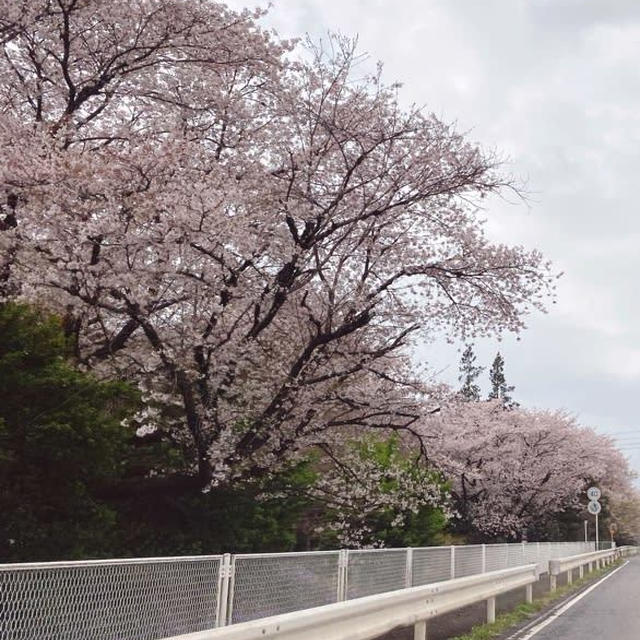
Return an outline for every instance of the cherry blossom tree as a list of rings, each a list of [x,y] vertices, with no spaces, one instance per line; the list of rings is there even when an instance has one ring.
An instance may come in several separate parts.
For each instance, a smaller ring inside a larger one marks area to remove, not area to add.
[[[379,73],[357,77],[358,57],[351,42],[334,36],[324,47],[309,45],[304,56],[258,26],[259,13],[237,13],[209,0],[0,0],[0,147],[0,248],[3,295],[37,303],[64,315],[78,362],[102,375],[134,380],[144,392],[147,408],[139,418],[146,438],[168,438],[191,448],[193,465],[183,482],[200,487],[273,473],[315,447],[340,452],[342,443],[363,432],[412,432],[421,444],[417,425],[435,407],[430,388],[421,381],[410,360],[411,345],[420,336],[440,329],[463,338],[522,329],[525,313],[542,307],[554,284],[550,268],[538,252],[492,243],[485,237],[477,203],[508,184],[494,159],[431,114],[399,105],[397,86],[384,84]]]
[[[632,487],[633,475],[626,460],[610,439],[578,424],[573,418],[562,412],[524,410],[519,407],[506,412],[499,401],[454,404],[432,417],[424,435],[430,444],[429,449],[434,452],[433,461],[452,483],[451,492],[459,518],[467,530],[474,530],[487,537],[502,536],[517,540],[526,529],[552,519],[564,511],[575,508],[585,501],[586,489],[593,482],[602,488],[605,498],[614,499],[627,494]]]

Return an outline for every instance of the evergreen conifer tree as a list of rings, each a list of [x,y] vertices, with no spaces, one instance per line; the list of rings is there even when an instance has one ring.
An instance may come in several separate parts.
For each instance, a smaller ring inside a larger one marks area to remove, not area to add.
[[[515,390],[514,386],[507,385],[504,373],[504,358],[498,351],[492,365],[490,371],[490,380],[491,388],[488,399],[499,399],[507,410],[519,406],[512,398],[511,393]]]
[[[476,356],[474,352],[472,344],[467,344],[461,358],[459,368],[460,374],[457,378],[461,384],[459,395],[464,401],[480,401],[480,388],[476,381],[484,368],[476,365]]]

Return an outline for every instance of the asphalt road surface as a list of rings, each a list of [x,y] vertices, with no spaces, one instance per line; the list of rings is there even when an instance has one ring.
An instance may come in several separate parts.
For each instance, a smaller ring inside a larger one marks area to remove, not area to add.
[[[520,640],[640,640],[640,557],[630,558],[628,563],[606,576],[604,580],[590,587],[558,609],[553,615],[515,637]]]

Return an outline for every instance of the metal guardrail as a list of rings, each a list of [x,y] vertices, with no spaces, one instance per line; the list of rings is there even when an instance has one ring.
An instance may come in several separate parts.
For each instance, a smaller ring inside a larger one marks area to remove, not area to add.
[[[594,565],[597,570],[602,565],[611,564],[619,555],[618,550],[613,549],[592,552],[561,558],[553,559],[549,561],[549,565],[550,587],[551,591],[555,591],[557,587],[557,577],[561,574],[566,572],[568,585],[573,582],[573,569],[578,568],[580,579],[584,574],[584,567],[588,565],[588,572],[592,571]]]
[[[636,555],[638,552],[638,547],[634,546],[626,545],[621,547],[617,547],[616,549],[620,557],[625,557],[631,555]]]
[[[168,558],[151,558],[54,563],[0,564],[0,639],[5,640],[113,640],[157,640],[163,637],[203,630],[400,589],[413,587],[535,563],[539,572],[546,572],[549,559],[594,551],[594,542],[536,543],[526,543],[298,553],[224,555]]]
[[[414,640],[426,640],[427,621],[432,618],[477,602],[487,600],[487,615],[489,623],[495,620],[495,596],[518,588],[527,587],[527,597],[531,598],[531,585],[538,580],[537,564],[523,566],[417,587],[407,588],[395,591],[253,621],[184,636],[175,636],[165,640],[257,640],[266,638],[278,640],[364,640],[374,638],[399,627],[415,625]]]

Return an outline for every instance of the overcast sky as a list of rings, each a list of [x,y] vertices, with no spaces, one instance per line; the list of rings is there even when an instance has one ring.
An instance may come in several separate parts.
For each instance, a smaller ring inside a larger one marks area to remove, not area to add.
[[[266,22],[286,38],[307,33],[319,38],[329,30],[358,36],[361,49],[385,64],[385,80],[403,82],[401,97],[407,104],[418,103],[447,121],[453,121],[474,140],[509,157],[508,171],[527,182],[528,204],[493,201],[486,210],[492,236],[503,241],[541,249],[564,275],[559,284],[558,301],[546,316],[531,316],[519,342],[508,336],[500,343],[486,340],[476,345],[479,358],[488,365],[499,348],[505,357],[508,382],[516,386],[515,398],[528,407],[565,408],[599,431],[614,434],[640,473],[640,284],[640,218],[636,215],[640,166],[640,3],[635,0],[310,0],[275,0]],[[450,383],[456,383],[459,345],[449,346],[444,340],[421,348],[420,355]],[[256,2],[230,0],[231,7],[256,6]]]

